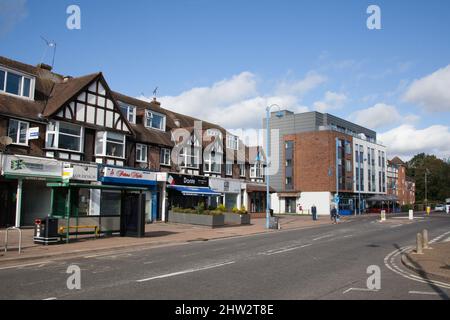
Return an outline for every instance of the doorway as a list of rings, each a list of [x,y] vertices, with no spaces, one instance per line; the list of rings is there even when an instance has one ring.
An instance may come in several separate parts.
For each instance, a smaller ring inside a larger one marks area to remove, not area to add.
[[[145,195],[141,193],[124,193],[122,196],[121,224],[121,236],[142,237],[145,235]]]

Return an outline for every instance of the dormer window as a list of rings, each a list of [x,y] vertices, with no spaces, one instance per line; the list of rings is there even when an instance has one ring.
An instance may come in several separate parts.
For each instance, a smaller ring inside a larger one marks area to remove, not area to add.
[[[126,118],[131,124],[136,124],[136,107],[131,105],[129,105],[120,101],[119,102],[119,106],[123,114]]]
[[[163,131],[165,131],[166,125],[166,119],[164,115],[148,110],[146,113],[146,127]]]
[[[0,69],[0,92],[32,99],[34,98],[34,78],[21,74],[17,72],[10,71],[6,69]]]

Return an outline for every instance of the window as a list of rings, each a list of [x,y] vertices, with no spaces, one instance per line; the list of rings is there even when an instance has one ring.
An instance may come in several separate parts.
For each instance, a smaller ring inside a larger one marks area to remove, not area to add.
[[[105,131],[97,132],[96,139],[95,150],[96,156],[104,156],[121,158],[125,158],[125,135],[117,133]]]
[[[159,114],[152,111],[147,111],[147,115],[146,124],[147,127],[159,130],[165,131],[165,124],[166,120],[164,115]]]
[[[78,152],[82,152],[83,128],[80,126],[68,123],[52,121],[47,125],[46,140],[46,147],[50,149],[56,149],[72,151]]]
[[[229,135],[227,135],[227,148],[234,150],[238,150],[239,148],[239,140],[237,136]]]
[[[204,170],[205,172],[209,172],[220,173],[221,171],[221,167],[223,154],[215,151],[214,150],[209,153],[210,154],[205,154],[204,157],[204,162],[205,160],[204,166]]]
[[[122,112],[129,122],[133,124],[136,124],[136,107],[126,104],[122,102],[119,102],[119,106]]]
[[[28,145],[28,131],[29,123],[12,119],[9,120],[8,136],[12,139],[12,143],[15,144],[24,145]]]
[[[246,169],[245,164],[239,164],[239,168],[240,174],[241,177],[245,177],[246,175]]]
[[[160,152],[160,164],[168,166],[170,166],[171,162],[171,158],[170,160],[171,154],[170,149],[162,148]]]
[[[136,161],[138,162],[142,162],[146,163],[147,161],[147,145],[140,144],[136,144]]]
[[[0,92],[4,92],[15,95],[29,98],[33,98],[33,88],[34,82],[32,78],[18,73],[2,69],[0,72]]]
[[[345,153],[348,155],[352,153],[351,146],[350,142],[346,141],[345,142]]]
[[[346,160],[345,165],[346,165],[345,169],[346,167],[346,172],[352,172],[352,164],[350,160]]]
[[[233,163],[227,162],[226,165],[226,175],[230,175],[230,177],[233,173]]]
[[[263,167],[262,163],[258,162],[254,164],[253,164],[250,169],[250,177],[253,178],[262,178],[263,176]]]

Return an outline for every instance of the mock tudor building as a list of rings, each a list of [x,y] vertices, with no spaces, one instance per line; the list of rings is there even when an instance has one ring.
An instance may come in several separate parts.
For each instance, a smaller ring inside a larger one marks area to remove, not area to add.
[[[170,203],[170,193],[179,191],[168,182],[180,176],[179,181],[194,181],[209,190],[208,199],[211,205],[223,202],[229,209],[245,207],[251,212],[263,212],[265,208],[263,181],[264,156],[260,150],[246,146],[243,142],[220,126],[162,108],[158,101],[142,101],[111,90],[102,72],[78,77],[64,76],[53,72],[51,67],[43,64],[33,66],[0,56],[0,226],[22,225],[32,225],[35,218],[42,218],[53,212],[67,208],[66,198],[77,205],[69,208],[80,216],[114,218],[124,205],[121,190],[136,188],[145,193],[145,212],[147,221],[165,220]],[[74,192],[58,187],[60,182],[73,182]],[[129,206],[133,206],[134,201],[130,201]]]
[[[331,205],[333,205],[337,191],[339,195],[339,208],[341,214],[352,214],[368,206],[367,199],[374,195],[383,195],[387,194],[386,179],[386,147],[376,142],[376,132],[326,113],[310,112],[295,114],[289,111],[283,111],[280,113],[272,113],[270,121],[270,129],[277,130],[279,139],[272,142],[272,161],[278,164],[278,172],[271,179],[271,185],[276,191],[271,198],[273,210],[277,213],[309,213],[311,206],[316,205],[319,215],[329,215]]]

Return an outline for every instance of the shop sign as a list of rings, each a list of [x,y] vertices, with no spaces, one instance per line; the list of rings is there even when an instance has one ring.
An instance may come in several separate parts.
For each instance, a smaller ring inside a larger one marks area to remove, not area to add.
[[[39,127],[31,127],[33,128],[29,128],[28,133],[28,140],[32,140],[39,139]]]
[[[240,193],[241,189],[241,182],[237,181],[230,180],[218,178],[210,178],[209,185],[211,189],[217,192],[226,193]]]
[[[92,182],[98,180],[98,169],[97,165],[84,164],[70,163],[65,163],[64,173],[64,177],[73,180],[88,181]]]
[[[152,184],[152,185],[156,183],[156,173],[154,172],[128,169],[112,167],[103,167],[101,180],[105,182],[116,182],[120,183],[141,184]]]
[[[56,160],[25,156],[17,155],[4,155],[4,161],[3,174],[7,175],[20,176],[31,177],[29,178],[38,177],[61,178],[62,176],[63,167],[62,163]]]
[[[180,185],[191,186],[204,187],[208,187],[209,185],[209,177],[190,175],[185,175],[169,173],[168,175],[167,182],[171,185]]]

